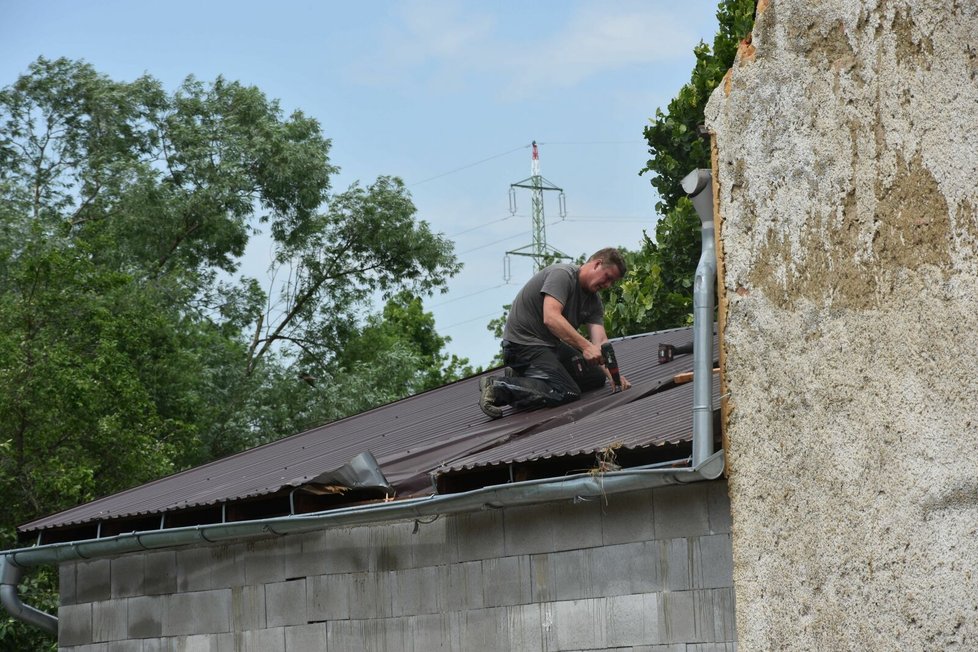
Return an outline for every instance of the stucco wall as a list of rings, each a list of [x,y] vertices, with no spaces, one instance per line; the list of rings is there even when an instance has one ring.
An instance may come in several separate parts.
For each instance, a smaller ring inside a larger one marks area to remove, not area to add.
[[[76,652],[348,652],[353,651],[426,652],[438,650],[477,652],[531,650],[640,650],[647,652],[731,652],[735,651],[729,508],[726,481],[718,481],[609,496],[606,500],[503,509],[415,523],[337,529],[246,543],[195,547],[61,564],[60,650]]]
[[[708,106],[708,128],[714,133],[723,262],[722,288],[724,379],[729,396],[726,431],[731,492],[738,631],[742,650],[919,650],[978,649],[978,327],[978,189],[978,3],[971,1],[761,0],[751,43],[742,45],[735,66]]]

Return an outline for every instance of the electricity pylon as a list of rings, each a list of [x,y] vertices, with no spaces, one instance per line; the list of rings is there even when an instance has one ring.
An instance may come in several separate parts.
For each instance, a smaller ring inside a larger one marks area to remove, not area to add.
[[[570,260],[570,256],[547,244],[543,196],[544,191],[559,191],[558,198],[560,217],[564,218],[566,214],[565,196],[563,190],[541,176],[537,143],[532,141],[531,177],[510,185],[510,213],[516,215],[516,188],[526,188],[531,190],[531,214],[533,239],[531,243],[506,253],[504,261],[504,281],[510,281],[509,255],[530,256],[534,262],[534,271],[538,271],[555,260],[563,259]]]

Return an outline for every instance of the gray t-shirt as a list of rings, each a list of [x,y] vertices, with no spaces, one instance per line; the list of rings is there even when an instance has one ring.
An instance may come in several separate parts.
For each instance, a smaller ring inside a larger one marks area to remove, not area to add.
[[[506,322],[503,334],[504,339],[517,344],[555,347],[559,341],[543,323],[543,305],[545,295],[552,296],[563,304],[562,314],[575,329],[584,324],[603,324],[603,307],[599,295],[585,292],[581,287],[578,278],[578,267],[570,264],[554,264],[536,273],[519,292],[514,300]]]

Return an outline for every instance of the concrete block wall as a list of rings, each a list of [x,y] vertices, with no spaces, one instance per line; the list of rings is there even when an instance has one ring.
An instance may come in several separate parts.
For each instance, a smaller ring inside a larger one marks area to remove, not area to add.
[[[127,555],[111,559],[62,564],[59,649],[74,652],[183,652],[428,651],[604,650],[656,652],[734,652],[735,638],[729,503],[724,480],[611,496],[601,500],[511,508],[438,518],[430,522],[406,522],[347,528],[227,545],[212,545]]]

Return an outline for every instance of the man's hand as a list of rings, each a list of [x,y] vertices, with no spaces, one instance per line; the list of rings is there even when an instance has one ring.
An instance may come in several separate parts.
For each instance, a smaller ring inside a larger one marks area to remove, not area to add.
[[[584,358],[587,363],[593,365],[601,365],[603,362],[602,352],[600,346],[589,342],[581,351]]]

